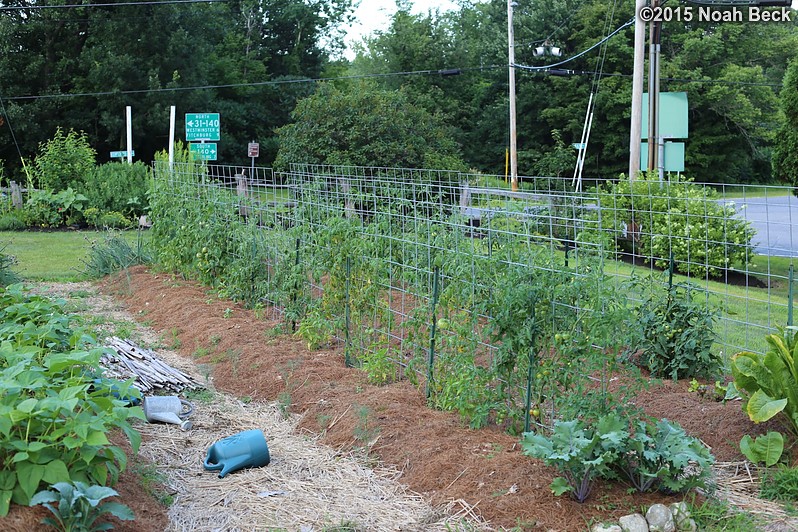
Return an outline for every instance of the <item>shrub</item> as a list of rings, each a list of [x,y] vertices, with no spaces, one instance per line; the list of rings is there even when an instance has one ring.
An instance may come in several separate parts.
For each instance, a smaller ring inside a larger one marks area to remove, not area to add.
[[[612,183],[599,192],[601,211],[600,227],[615,234],[617,245],[646,258],[661,268],[667,268],[672,253],[676,270],[687,275],[703,277],[720,277],[723,271],[734,266],[745,266],[750,260],[753,251],[752,242],[755,232],[749,223],[735,217],[736,209],[732,203],[723,204],[715,190],[695,184],[686,179],[673,179],[661,184],[656,174],[642,175],[632,183],[623,175],[617,183]]]
[[[658,283],[648,278],[636,282],[643,290],[643,300],[638,309],[638,323],[642,336],[640,364],[645,367],[655,376],[665,376],[676,380],[680,378],[700,377],[711,378],[718,372],[722,365],[721,358],[710,350],[715,339],[714,326],[716,311],[710,309],[702,302],[694,301],[692,285],[686,284],[669,286],[663,291]]]
[[[118,162],[110,162],[93,168],[86,176],[85,183],[81,190],[88,200],[88,206],[104,212],[117,212],[129,217],[137,216],[144,213],[148,207],[147,196],[147,191],[149,176],[149,167],[140,161],[130,164]]]
[[[798,435],[798,359],[798,327],[781,328],[778,333],[767,335],[766,340],[770,347],[765,355],[751,352],[741,352],[734,355],[730,364],[736,388],[747,393],[742,406],[752,421],[760,423],[779,415],[787,422],[794,435]]]
[[[35,173],[41,187],[50,191],[55,192],[71,188],[82,191],[85,178],[95,165],[96,152],[90,145],[86,134],[82,132],[78,133],[71,129],[67,134],[59,127],[52,139],[40,144],[39,153],[35,160]]]
[[[79,223],[83,218],[82,212],[87,198],[70,188],[55,193],[48,191],[35,191],[29,197],[23,209],[23,219],[28,226],[45,228],[52,227],[58,227],[65,224]]]

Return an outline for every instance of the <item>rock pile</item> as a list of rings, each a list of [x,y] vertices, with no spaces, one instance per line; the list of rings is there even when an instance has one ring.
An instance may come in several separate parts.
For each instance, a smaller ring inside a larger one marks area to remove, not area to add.
[[[618,524],[608,524],[604,523],[595,525],[591,528],[591,532],[694,532],[698,529],[695,521],[691,518],[686,502],[678,502],[668,506],[661,504],[655,504],[650,507],[644,516],[638,513],[627,515],[620,518]]]

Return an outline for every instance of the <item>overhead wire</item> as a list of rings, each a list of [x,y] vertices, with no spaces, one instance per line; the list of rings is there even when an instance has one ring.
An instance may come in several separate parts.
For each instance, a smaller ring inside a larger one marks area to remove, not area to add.
[[[0,6],[0,11],[22,11],[52,9],[77,8],[112,7],[135,6],[170,4],[216,3],[229,1],[227,0],[145,0],[143,1],[108,3],[68,4],[60,5],[39,5],[17,6]]]

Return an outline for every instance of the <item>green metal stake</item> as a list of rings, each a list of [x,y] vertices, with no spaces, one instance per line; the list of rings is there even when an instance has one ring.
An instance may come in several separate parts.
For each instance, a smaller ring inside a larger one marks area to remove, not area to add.
[[[789,268],[789,272],[788,291],[788,307],[787,326],[793,326],[793,290],[794,270],[794,266],[791,264]]]
[[[673,285],[673,278],[675,261],[674,260],[674,256],[672,252],[670,253],[669,262],[669,279],[668,281],[669,291],[672,289]]]
[[[536,345],[533,343],[532,347],[530,347],[528,357],[528,371],[526,389],[525,411],[524,422],[524,432],[529,432],[531,425],[531,400],[532,384],[534,376],[533,368],[535,364]],[[535,313],[535,309],[533,305],[532,310],[532,319],[534,324]],[[535,334],[532,338],[536,338]]]
[[[296,275],[300,261],[300,247],[301,239],[297,237],[296,241],[295,264],[294,272]],[[297,295],[299,288],[299,282],[298,278],[295,278],[294,287],[291,297],[292,307],[296,304]],[[294,318],[291,325],[292,333],[296,332],[296,319]],[[295,310],[292,308],[292,312]]]
[[[569,248],[570,250],[569,242],[566,240],[564,244],[564,256],[565,258],[564,265],[567,269],[569,266]]]
[[[435,340],[437,325],[436,314],[436,310],[439,294],[439,280],[440,274],[439,267],[435,265],[433,275],[433,290],[431,308],[431,330],[429,351],[427,379],[426,386],[426,397],[428,401],[431,396],[431,386],[433,378],[433,369],[435,353]]]
[[[351,268],[351,260],[349,256],[347,256],[345,266],[346,270],[345,287],[345,367],[352,367],[351,355],[350,354],[351,349],[350,336],[350,290]]]

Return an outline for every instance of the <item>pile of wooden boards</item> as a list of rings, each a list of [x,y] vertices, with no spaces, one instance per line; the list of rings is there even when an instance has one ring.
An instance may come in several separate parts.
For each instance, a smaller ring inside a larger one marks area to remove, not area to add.
[[[179,393],[186,389],[191,390],[204,387],[187,374],[164,363],[153,351],[138,346],[129,340],[113,337],[107,342],[106,347],[115,352],[105,354],[101,357],[100,364],[105,370],[105,377],[122,380],[135,379],[133,385],[145,395],[163,391]]]

